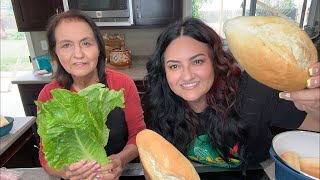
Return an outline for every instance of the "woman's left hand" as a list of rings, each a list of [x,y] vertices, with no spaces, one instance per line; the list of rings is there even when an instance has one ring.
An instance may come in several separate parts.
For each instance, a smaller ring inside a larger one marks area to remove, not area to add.
[[[118,180],[121,175],[121,174],[123,170],[123,165],[122,161],[118,155],[116,154],[115,154],[108,157],[111,162],[106,165],[101,167],[97,173],[96,179],[106,180]]]
[[[295,105],[299,110],[307,112],[307,113],[316,118],[320,118],[319,113],[320,115],[320,67],[320,63],[316,63],[309,68],[309,73],[310,77],[307,81],[307,87],[308,89],[301,90],[293,92],[285,92],[281,93],[280,97],[284,99],[293,101]]]

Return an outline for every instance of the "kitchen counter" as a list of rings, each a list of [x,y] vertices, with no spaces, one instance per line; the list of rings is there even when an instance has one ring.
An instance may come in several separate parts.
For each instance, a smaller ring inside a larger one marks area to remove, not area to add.
[[[61,178],[54,177],[49,175],[41,168],[17,168],[15,169],[8,169],[16,172],[21,173],[21,180],[32,180],[36,179],[47,180],[58,180]],[[122,174],[123,177],[120,179],[138,179],[133,177],[141,177],[143,176],[143,172],[142,165],[139,163],[129,163],[125,168]],[[274,179],[274,164],[271,159],[269,159],[260,164],[267,175],[271,180]],[[199,172],[220,172],[225,171],[225,169],[221,169],[204,165],[196,163],[193,163],[198,173]],[[139,179],[143,179],[144,178],[139,178]]]
[[[34,72],[32,71],[23,71],[18,73],[16,77],[13,81],[10,82],[13,84],[45,84],[49,83],[53,81],[53,76],[51,75],[34,75]]]
[[[141,81],[146,76],[147,72],[146,68],[146,64],[148,60],[149,56],[133,56],[132,59],[132,63],[130,67],[118,67],[107,64],[106,67],[123,73],[128,75],[135,81]]]
[[[107,64],[106,67],[123,73],[128,75],[135,81],[139,81],[143,80],[143,79],[147,73],[146,66],[149,56],[133,56],[132,59],[132,63],[130,67],[118,67]],[[23,72],[18,74],[16,78],[12,82],[12,84],[44,84],[49,83],[54,80],[52,75],[36,75],[31,71],[29,72]]]
[[[12,164],[13,163],[14,165],[16,155],[19,156],[20,152],[20,148],[25,150],[34,135],[34,134],[31,129],[35,126],[36,118],[37,117],[31,116],[28,117],[14,117],[13,127],[12,128],[8,134],[0,138],[0,167]],[[24,157],[24,162],[27,164],[31,162],[33,163],[34,154],[31,154],[31,155],[25,158]]]
[[[6,135],[0,138],[0,155],[2,155],[16,140],[32,126],[36,121],[36,117],[30,116],[28,117],[15,117],[14,119],[13,126],[10,132]]]

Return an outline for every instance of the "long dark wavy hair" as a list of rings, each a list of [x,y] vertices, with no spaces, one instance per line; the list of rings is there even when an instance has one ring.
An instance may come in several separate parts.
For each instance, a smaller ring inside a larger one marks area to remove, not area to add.
[[[105,62],[106,56],[104,41],[102,37],[98,28],[93,20],[83,12],[76,10],[72,10],[57,14],[51,17],[48,24],[46,28],[47,34],[46,33],[49,49],[49,53],[53,60],[57,62],[57,70],[54,75],[56,80],[59,84],[69,90],[73,83],[73,79],[71,75],[63,68],[55,51],[56,47],[56,41],[55,34],[57,26],[63,21],[67,19],[68,20],[80,21],[85,22],[90,26],[95,36],[95,39],[98,45],[99,53],[97,67],[99,82],[105,84],[106,84]]]
[[[147,105],[147,111],[150,112],[150,119],[145,121],[149,127],[159,133],[164,137],[183,153],[186,154],[193,141],[198,136],[200,126],[205,127],[205,132],[210,138],[210,142],[213,147],[221,151],[221,155],[224,160],[235,157],[228,152],[235,144],[239,144],[239,158],[244,163],[245,135],[245,123],[242,122],[237,109],[236,100],[239,93],[238,83],[241,75],[241,69],[236,65],[234,57],[222,49],[222,42],[218,34],[211,28],[201,21],[195,18],[190,18],[171,24],[166,28],[158,38],[154,53],[147,64],[147,75],[145,78],[145,82],[147,89],[144,100]],[[208,106],[203,113],[204,120],[200,121],[197,114],[188,106],[187,102],[173,92],[168,85],[164,64],[164,53],[171,42],[181,36],[188,36],[209,46],[209,53],[213,66],[215,75],[213,84],[206,96]]]

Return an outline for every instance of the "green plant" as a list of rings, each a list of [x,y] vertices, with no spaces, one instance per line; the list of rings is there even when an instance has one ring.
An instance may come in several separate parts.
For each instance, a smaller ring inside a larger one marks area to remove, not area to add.
[[[198,18],[200,18],[199,9],[200,9],[202,5],[201,1],[203,0],[193,0],[192,3],[192,16]]]
[[[202,14],[201,13],[199,10],[203,5],[205,2],[210,2],[210,3],[214,0],[192,0],[192,17],[201,18]]]

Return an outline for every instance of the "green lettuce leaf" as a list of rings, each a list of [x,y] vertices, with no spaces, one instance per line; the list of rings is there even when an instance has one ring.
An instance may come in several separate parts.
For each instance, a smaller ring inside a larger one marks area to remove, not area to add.
[[[94,84],[76,93],[63,89],[56,89],[51,91],[53,98],[45,103],[38,101],[34,102],[40,107],[37,118],[38,132],[42,140],[43,150],[46,159],[49,165],[59,170],[64,167],[81,160],[96,160],[100,165],[104,165],[109,162],[104,148],[108,142],[109,134],[109,130],[105,124],[109,113],[116,107],[124,108],[124,101],[123,88],[119,91],[105,89],[103,84]]]

